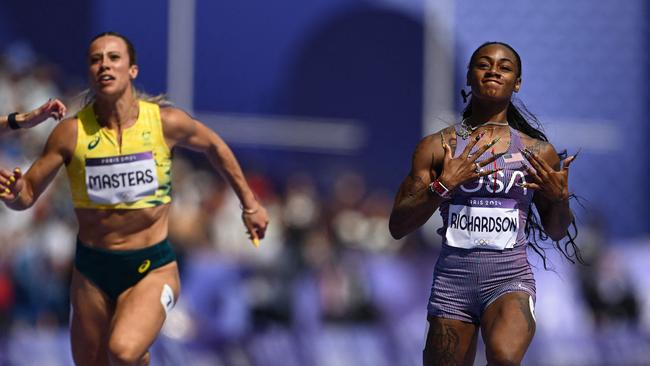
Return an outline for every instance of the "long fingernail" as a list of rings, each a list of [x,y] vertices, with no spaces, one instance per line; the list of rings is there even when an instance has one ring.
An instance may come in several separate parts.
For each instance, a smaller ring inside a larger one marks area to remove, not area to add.
[[[582,148],[579,148],[577,152],[573,155],[573,160],[575,160],[580,153]]]
[[[16,179],[15,178],[12,174],[9,179],[11,183],[14,183]]]
[[[259,247],[260,242],[258,238],[253,238],[252,243],[257,247]]]
[[[502,137],[497,137],[488,144],[488,147],[491,147],[495,145],[501,138]]]
[[[6,187],[3,193],[8,194],[10,193],[10,190],[7,188]]]

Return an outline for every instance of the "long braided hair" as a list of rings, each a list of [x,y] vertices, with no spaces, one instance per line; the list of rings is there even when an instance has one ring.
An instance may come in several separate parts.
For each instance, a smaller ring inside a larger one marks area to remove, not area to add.
[[[517,100],[515,104],[512,99],[509,103],[507,113],[507,122],[513,128],[535,139],[548,142],[548,139],[542,130],[541,124],[535,115],[531,113],[521,101]],[[548,269],[545,248],[540,244],[550,238],[543,228],[537,210],[530,205],[527,217],[528,219],[524,231],[529,242],[534,251],[542,258],[545,269]],[[567,259],[572,263],[578,262],[584,264],[581,252],[575,241],[579,232],[573,218],[570,228],[571,230],[567,230],[565,243],[554,241],[554,247]],[[480,49],[490,45],[500,45],[509,49],[516,56],[517,70],[517,77],[521,77],[522,70],[521,59],[519,55],[511,45],[501,42],[486,42],[479,46],[473,53],[467,68],[470,68],[475,57]],[[472,105],[471,98],[469,103],[463,111],[462,115],[463,119],[469,118],[472,114]],[[567,157],[566,149],[558,154],[560,161]],[[461,94],[466,102],[468,94],[462,90]],[[575,195],[571,193],[570,198],[576,199]]]

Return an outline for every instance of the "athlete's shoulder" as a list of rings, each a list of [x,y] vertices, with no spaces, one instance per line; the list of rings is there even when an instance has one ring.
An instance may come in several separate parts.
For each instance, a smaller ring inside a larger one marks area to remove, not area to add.
[[[432,146],[433,149],[438,152],[443,150],[443,142],[447,144],[452,148],[452,152],[455,151],[456,143],[457,143],[456,136],[456,126],[452,125],[439,130],[425,137],[421,142],[425,141]],[[437,155],[443,156],[439,154]]]
[[[555,149],[550,142],[528,136],[528,135],[520,131],[518,131],[521,138],[522,143],[528,150],[537,154],[555,153]]]
[[[549,142],[534,138],[527,135],[519,131],[522,143],[524,147],[533,153],[542,158],[550,164],[555,165],[559,160],[558,154],[556,150],[553,145]]]
[[[444,155],[443,144],[443,138],[446,143],[454,148],[456,143],[455,136],[455,128],[452,126],[437,131],[431,134],[425,136],[420,140],[416,146],[412,156],[412,166],[414,167],[419,166],[428,170],[432,166],[438,166],[442,161]]]
[[[191,119],[191,117],[188,113],[181,109],[176,107],[165,106],[160,107],[160,112],[161,120],[165,123],[172,123],[172,124],[176,123],[181,122],[186,119]]]
[[[171,147],[179,141],[182,141],[195,134],[197,129],[197,123],[188,113],[181,109],[174,107],[162,107],[160,111],[161,118],[164,137],[168,139],[168,143]]]
[[[439,130],[426,136],[422,138],[421,142],[434,143],[442,146],[442,141],[443,137],[447,143],[455,142],[456,132],[455,126],[453,125]]]
[[[57,151],[65,157],[69,157],[74,152],[77,142],[78,118],[75,116],[63,120],[56,125],[50,134],[46,146],[46,151]]]
[[[76,136],[78,125],[79,118],[75,114],[75,116],[67,118],[61,121],[55,126],[50,135],[50,137],[59,138],[64,138],[72,136]]]
[[[456,134],[456,125],[452,125],[441,129],[433,133],[432,135],[436,136],[440,136],[442,134],[449,136],[455,136]]]

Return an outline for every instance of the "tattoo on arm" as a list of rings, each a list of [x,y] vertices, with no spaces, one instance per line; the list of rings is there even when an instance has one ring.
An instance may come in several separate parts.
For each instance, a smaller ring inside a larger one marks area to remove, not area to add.
[[[460,337],[456,329],[448,325],[435,322],[431,325],[427,339],[424,356],[426,365],[460,366],[460,364],[457,360],[456,355],[459,349]]]
[[[412,178],[412,183],[409,188],[407,194],[411,198],[415,197],[420,194],[421,191],[427,187],[423,180],[421,176],[416,176]]]
[[[539,156],[549,143],[539,140],[534,140],[534,142],[531,146],[527,147],[528,149],[529,150],[538,156]]]
[[[532,309],[530,308],[529,297],[519,296],[517,299],[519,307],[523,315],[527,322],[528,328],[528,333],[533,334],[535,329],[535,321],[532,315]]]
[[[555,171],[559,170],[561,166],[561,161],[557,157],[561,156],[556,153],[553,155],[548,155],[549,152],[555,150],[549,142],[538,140],[533,140],[533,144],[526,148],[536,154],[540,158],[546,161]],[[542,155],[546,152],[547,155]]]

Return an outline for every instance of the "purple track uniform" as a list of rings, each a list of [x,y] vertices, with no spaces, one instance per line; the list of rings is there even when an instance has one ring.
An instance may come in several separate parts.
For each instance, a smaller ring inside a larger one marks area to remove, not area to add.
[[[522,164],[530,166],[519,150],[524,148],[517,130],[510,127],[510,144],[506,153],[484,169],[504,169],[496,173],[467,182],[452,191],[450,198],[439,205],[444,226],[437,231],[443,238],[443,246],[435,268],[428,310],[430,316],[459,320],[478,324],[485,308],[503,294],[515,291],[527,292],[535,300],[535,283],[526,254],[527,241],[524,230],[534,191],[515,185],[525,182],[525,172],[521,168]],[[455,156],[460,155],[471,139],[457,138]],[[489,149],[477,161],[481,161],[491,156]],[[456,125],[457,131],[461,125]]]

